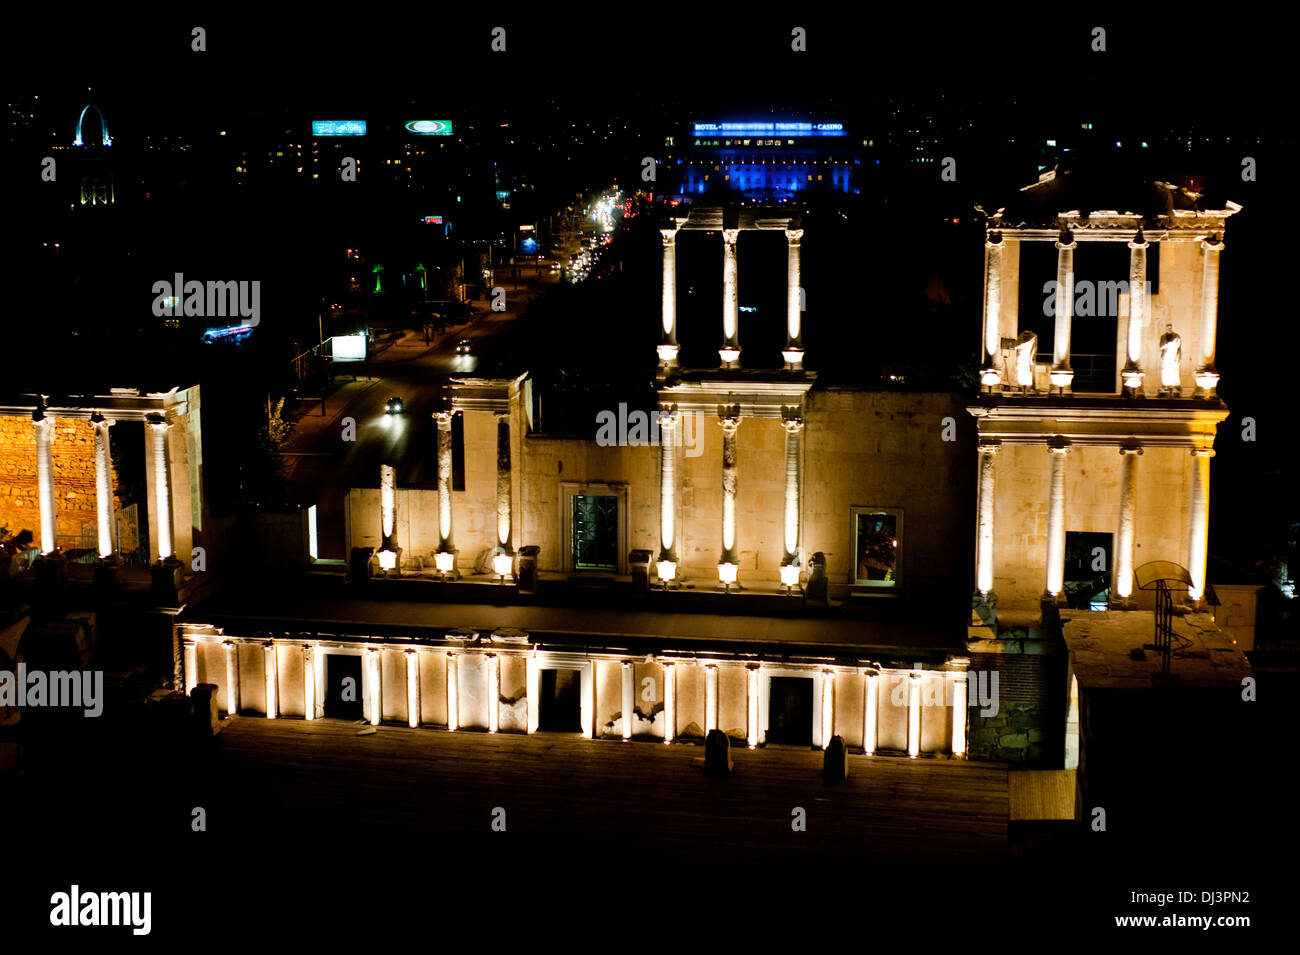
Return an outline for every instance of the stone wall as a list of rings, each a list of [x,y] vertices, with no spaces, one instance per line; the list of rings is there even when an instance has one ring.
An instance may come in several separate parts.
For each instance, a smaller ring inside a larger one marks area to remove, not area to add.
[[[1062,689],[1065,683],[1065,652],[1044,654],[976,653],[971,654],[971,671],[998,673],[997,713],[982,717],[980,707],[970,707],[968,725],[968,754],[970,759],[989,760],[1042,768],[1061,768],[1064,758],[1065,704]]]
[[[96,494],[93,427],[87,419],[56,418],[52,447],[57,541],[64,549],[81,546],[83,528],[88,547],[94,548],[96,539]],[[30,416],[0,415],[0,525],[15,533],[25,529],[32,531],[35,543],[39,546],[40,520],[35,429]],[[116,494],[117,478],[113,474],[114,511],[121,506]]]

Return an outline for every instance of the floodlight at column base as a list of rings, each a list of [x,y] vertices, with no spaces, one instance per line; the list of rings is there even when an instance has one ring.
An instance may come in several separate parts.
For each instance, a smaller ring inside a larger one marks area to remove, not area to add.
[[[1208,392],[1214,389],[1220,379],[1218,373],[1210,371],[1201,371],[1196,373],[1195,380],[1197,387],[1203,391]]]
[[[800,566],[796,563],[780,565],[780,578],[782,583],[789,589],[799,584]]]
[[[676,562],[668,559],[662,559],[656,562],[656,571],[658,578],[665,587],[675,578],[676,570]]]
[[[381,570],[388,572],[396,569],[398,556],[395,551],[385,549],[378,552],[378,559]]]
[[[1122,376],[1123,378],[1124,387],[1136,390],[1140,389],[1142,385],[1144,374],[1140,372],[1124,372]]]
[[[504,581],[505,576],[512,574],[514,558],[511,554],[502,553],[495,555],[492,559],[493,572]]]
[[[728,587],[737,582],[738,565],[728,562],[718,564],[719,581]]]
[[[1049,375],[1051,384],[1057,387],[1066,387],[1071,384],[1074,374],[1073,370],[1052,370]]]
[[[782,351],[782,356],[786,365],[796,368],[800,367],[803,361],[804,353],[803,349],[791,348]]]
[[[986,386],[993,387],[1000,385],[1001,381],[1001,374],[995,369],[984,369],[981,375],[981,384]]]
[[[440,551],[434,555],[435,567],[438,572],[444,575],[451,573],[454,569],[454,563],[455,557],[454,553],[444,551]]]
[[[672,364],[676,363],[679,352],[679,346],[674,344],[662,344],[657,347],[657,354],[660,362],[666,364]]]
[[[725,347],[719,350],[720,358],[725,367],[735,365],[738,361],[741,349],[732,347]]]

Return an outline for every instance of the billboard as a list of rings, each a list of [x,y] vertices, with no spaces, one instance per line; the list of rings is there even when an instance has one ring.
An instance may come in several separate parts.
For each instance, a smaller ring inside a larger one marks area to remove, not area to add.
[[[361,334],[342,336],[332,336],[332,356],[334,362],[366,361],[366,336]]]
[[[364,136],[367,132],[366,121],[312,121],[312,135],[319,137],[342,136]]]
[[[419,120],[407,122],[404,127],[408,132],[420,135],[427,135],[448,136],[453,134],[453,124],[451,120]]]

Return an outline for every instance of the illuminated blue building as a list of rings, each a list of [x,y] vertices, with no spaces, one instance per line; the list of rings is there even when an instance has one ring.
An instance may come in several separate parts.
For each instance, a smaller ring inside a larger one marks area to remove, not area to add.
[[[678,153],[669,155],[673,190],[682,201],[705,194],[772,203],[806,199],[810,193],[853,195],[861,193],[861,173],[871,141],[854,139],[841,123],[794,121],[746,121],[742,122],[692,123]],[[670,148],[678,145],[671,137],[668,142]]]

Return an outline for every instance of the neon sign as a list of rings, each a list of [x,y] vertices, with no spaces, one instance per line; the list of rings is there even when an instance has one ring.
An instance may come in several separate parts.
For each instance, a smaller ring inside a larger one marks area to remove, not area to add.
[[[821,136],[842,136],[846,134],[842,123],[778,122],[726,122],[722,123],[693,123],[694,135],[721,135],[734,137]]]
[[[404,128],[409,132],[419,135],[436,135],[445,136],[453,134],[453,123],[449,120],[420,120],[407,122]]]
[[[338,136],[363,136],[367,134],[367,125],[365,121],[312,121],[312,134],[319,137]]]

